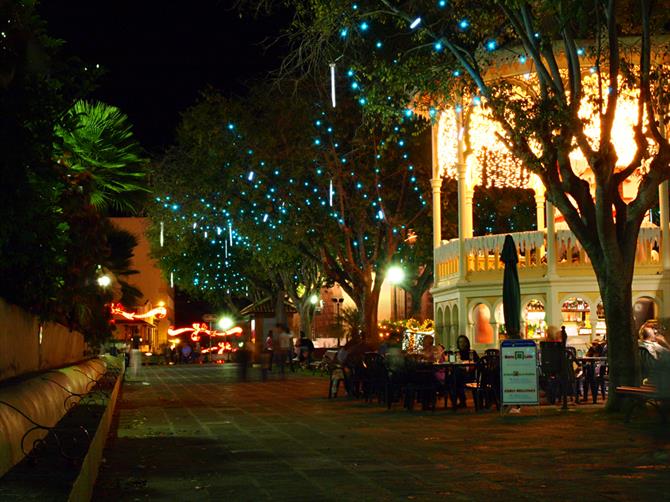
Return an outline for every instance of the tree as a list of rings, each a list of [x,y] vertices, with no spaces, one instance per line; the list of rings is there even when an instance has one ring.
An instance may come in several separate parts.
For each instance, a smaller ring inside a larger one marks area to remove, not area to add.
[[[668,118],[665,94],[667,68],[662,63],[666,47],[650,35],[665,26],[667,14],[666,2],[568,1],[394,2],[380,0],[361,2],[314,2],[299,9],[293,37],[297,49],[286,66],[318,68],[346,53],[366,78],[366,100],[383,107],[385,94],[404,93],[408,102],[427,96],[428,106],[443,108],[450,100],[464,116],[474,106],[483,106],[500,129],[498,137],[518,161],[542,179],[548,200],[559,209],[586,251],[593,266],[605,309],[609,342],[610,386],[638,383],[637,349],[632,328],[632,287],[638,231],[646,212],[657,202],[659,184],[669,178],[670,147],[664,133]],[[636,150],[625,166],[619,165],[612,134],[617,107],[627,89],[637,107],[637,121],[631,134]],[[533,73],[523,87],[507,79],[492,78],[502,48]],[[570,155],[576,149],[583,155],[594,178],[594,194]],[[633,200],[624,200],[620,190],[623,182],[633,176],[639,177],[639,188]],[[590,118],[579,115],[589,87]],[[609,407],[619,407],[614,392],[610,393]],[[382,55],[370,47],[387,47]],[[589,137],[589,129],[596,129],[596,135]]]
[[[65,248],[65,269],[55,308],[58,316],[74,329],[78,329],[90,337],[99,337],[110,330],[99,331],[108,317],[103,304],[111,300],[109,292],[100,292],[96,279],[105,264],[108,270],[115,269],[125,275],[132,272],[127,269],[129,254],[136,243],[112,227],[107,220],[107,212],[111,207],[134,211],[147,191],[145,163],[141,148],[134,138],[126,115],[116,108],[106,104],[77,101],[54,127],[53,158],[63,189],[59,203],[62,208],[63,219],[68,229],[69,241]],[[138,292],[122,285],[122,289],[132,299]]]
[[[204,96],[202,102],[184,115],[177,147],[157,178],[164,194],[152,214],[155,223],[160,221],[175,234],[186,232],[203,237],[213,235],[218,228],[236,236],[236,242],[273,267],[278,263],[289,268],[297,284],[307,285],[292,264],[322,264],[328,277],[339,282],[352,297],[365,318],[365,332],[376,332],[377,304],[385,270],[402,244],[403,230],[417,224],[427,210],[422,183],[424,164],[410,162],[410,146],[416,142],[412,135],[418,126],[412,121],[399,122],[392,128],[372,128],[361,122],[360,105],[346,99],[335,111],[327,108],[318,94],[301,88],[303,98],[272,89],[272,94],[257,93],[245,101],[233,101],[211,93]],[[211,245],[209,256],[221,247],[220,239],[207,238]],[[207,279],[209,287],[227,282],[223,277],[217,281]],[[199,253],[196,263],[205,263]],[[295,260],[296,250],[302,258]],[[175,250],[163,250],[174,255]]]
[[[46,318],[52,318],[52,308],[63,280],[65,257],[63,251],[69,240],[67,223],[63,221],[60,199],[64,187],[57,172],[53,167],[52,150],[54,125],[77,97],[89,90],[92,76],[79,61],[65,58],[60,50],[61,42],[48,36],[44,22],[37,16],[35,2],[6,1],[0,4],[0,19],[4,20],[0,41],[0,171],[2,178],[0,191],[0,296]]]
[[[91,205],[96,209],[104,211],[111,208],[120,210],[133,211],[137,209],[142,198],[148,190],[146,186],[146,162],[139,144],[134,138],[128,117],[116,107],[100,102],[91,103],[80,99],[67,112],[60,123],[55,126],[54,157],[63,170],[67,183],[84,192]]]
[[[285,295],[289,295],[302,316],[304,330],[309,331],[310,309],[306,307],[309,296],[323,284],[323,276],[314,271],[314,262],[300,250],[317,245],[319,241],[305,236],[309,227],[291,214],[281,221],[277,218],[269,219],[272,193],[266,193],[264,184],[280,179],[280,169],[273,161],[281,159],[281,170],[303,162],[295,152],[305,151],[306,142],[297,140],[287,117],[283,125],[264,123],[270,116],[261,105],[273,103],[269,97],[259,104],[255,100],[227,99],[212,91],[206,91],[200,102],[185,112],[177,133],[177,143],[166,155],[153,176],[153,189],[158,196],[148,210],[153,223],[150,232],[154,253],[165,272],[173,275],[176,283],[193,297],[206,299],[213,305],[237,310],[243,305],[270,297],[277,310],[278,320],[283,315]],[[274,120],[281,118],[277,110]],[[281,213],[280,207],[271,209]]]

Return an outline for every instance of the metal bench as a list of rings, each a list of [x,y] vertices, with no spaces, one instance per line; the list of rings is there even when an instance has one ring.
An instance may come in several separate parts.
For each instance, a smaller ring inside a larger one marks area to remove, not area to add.
[[[629,422],[632,416],[634,409],[639,406],[644,406],[648,403],[653,405],[658,412],[663,423],[667,423],[667,412],[670,405],[670,395],[666,394],[660,394],[655,386],[651,385],[642,385],[638,387],[632,386],[620,386],[615,389],[617,394],[628,398],[629,403],[627,407],[625,421]]]

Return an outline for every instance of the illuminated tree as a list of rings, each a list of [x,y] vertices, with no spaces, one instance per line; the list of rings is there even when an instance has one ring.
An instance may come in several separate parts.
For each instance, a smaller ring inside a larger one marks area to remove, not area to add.
[[[608,329],[611,386],[638,383],[637,347],[633,332],[631,290],[639,228],[646,212],[657,203],[659,184],[669,178],[670,146],[664,133],[667,122],[667,69],[662,62],[668,48],[650,35],[664,28],[668,11],[666,2],[566,1],[402,1],[372,0],[357,2],[332,1],[296,2],[297,14],[291,37],[296,49],[285,63],[284,70],[306,69],[321,74],[334,61],[354,68],[369,109],[382,115],[388,112],[386,97],[404,95],[405,103],[423,105],[431,115],[450,108],[462,117],[482,109],[495,126],[494,135],[506,148],[508,175],[514,162],[521,162],[520,179],[534,172],[545,185],[547,199],[557,207],[589,256],[601,291]],[[612,136],[615,113],[625,98],[634,103],[636,117],[629,138],[633,146],[629,152],[616,151]],[[504,64],[527,67],[528,78],[523,82],[493,77]],[[625,180],[634,176],[640,180],[637,195],[631,200],[624,200],[620,188]],[[593,194],[574,156],[579,155],[593,175],[596,190]],[[610,407],[619,407],[614,391],[610,393]],[[585,118],[582,110],[586,99],[590,111]],[[626,153],[625,166],[616,163]]]
[[[181,235],[175,249],[164,247],[158,256],[181,254],[186,260],[194,247],[185,243],[185,234],[197,235],[211,246],[209,256],[232,252],[239,247],[261,258],[266,270],[303,262],[293,257],[296,250],[303,258],[323,267],[326,276],[340,283],[364,314],[366,333],[376,332],[377,304],[385,269],[402,245],[403,232],[420,222],[420,216],[427,214],[427,205],[423,197],[424,164],[409,159],[417,123],[401,116],[392,128],[369,127],[362,122],[360,103],[346,100],[334,110],[317,96],[279,95],[258,95],[243,102],[235,102],[210,94],[184,116],[179,135],[179,142],[156,176],[158,199],[152,214],[155,230],[162,221],[166,238]],[[232,282],[246,286],[243,270],[232,269],[223,258],[207,267],[198,252],[198,276],[185,278],[199,287],[227,293],[233,290]],[[288,267],[297,285],[308,286],[299,277],[299,267]],[[175,276],[178,283],[183,279],[178,272]]]

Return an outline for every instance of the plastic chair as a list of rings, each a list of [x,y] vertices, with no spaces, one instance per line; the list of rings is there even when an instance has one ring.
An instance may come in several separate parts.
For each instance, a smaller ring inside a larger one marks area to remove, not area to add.
[[[489,408],[494,403],[499,410],[500,402],[500,360],[499,355],[485,355],[477,361],[475,372],[475,381],[471,383],[465,384],[467,388],[472,391],[473,399],[476,411],[482,408]]]

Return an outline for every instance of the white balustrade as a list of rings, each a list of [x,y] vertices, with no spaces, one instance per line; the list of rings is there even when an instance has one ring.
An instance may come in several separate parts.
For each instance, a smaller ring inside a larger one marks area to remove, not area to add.
[[[505,269],[500,259],[505,238],[505,234],[476,237],[464,240],[463,247],[466,254],[466,265],[468,275]],[[545,231],[530,231],[511,233],[518,251],[520,268],[534,268],[546,266],[545,241]],[[571,231],[566,228],[556,230],[556,259],[559,268],[570,266],[590,266],[590,262],[584,249]],[[636,265],[660,265],[661,232],[659,227],[646,223],[640,230],[638,241]],[[445,280],[454,279],[458,276],[459,258],[459,239],[452,239],[435,249],[434,256],[437,267],[437,283]]]

